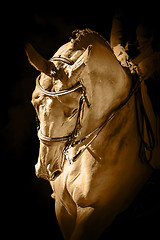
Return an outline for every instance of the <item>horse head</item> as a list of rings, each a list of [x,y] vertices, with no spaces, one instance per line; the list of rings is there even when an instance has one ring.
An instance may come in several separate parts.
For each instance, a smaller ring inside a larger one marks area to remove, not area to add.
[[[71,41],[59,48],[59,49],[49,61],[45,59],[29,44],[25,47],[30,63],[42,73],[38,78],[40,88],[37,85],[33,93],[32,102],[36,110],[40,125],[39,136],[40,140],[40,146],[38,162],[36,165],[36,173],[38,177],[42,177],[46,179],[53,179],[57,175],[62,172],[65,158],[63,153],[66,146],[71,139],[69,136],[76,137],[76,141],[83,138],[91,132],[98,126],[102,124],[107,115],[127,96],[130,88],[130,84],[126,75],[115,58],[107,41],[91,30],[87,29],[82,31],[74,31],[76,38],[72,38]],[[74,91],[69,94],[56,94],[53,96],[42,91],[43,89],[47,92],[59,93],[61,91],[70,89],[78,84],[81,86],[78,90]],[[86,104],[83,104],[83,114],[80,110],[80,102],[82,95]],[[47,141],[47,137],[50,139],[60,139],[63,141]],[[79,126],[77,122],[80,121]]]

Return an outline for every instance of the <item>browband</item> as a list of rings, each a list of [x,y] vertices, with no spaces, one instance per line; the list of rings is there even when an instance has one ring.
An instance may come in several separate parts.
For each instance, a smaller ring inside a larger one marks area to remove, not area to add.
[[[51,62],[54,61],[60,61],[69,65],[73,65],[74,63],[75,62],[70,59],[66,57],[62,57],[60,54],[57,58],[56,56],[51,58],[50,60]]]
[[[53,97],[55,96],[59,96],[68,94],[73,92],[79,89],[79,88],[83,88],[82,84],[79,82],[77,84],[70,88],[66,90],[62,90],[57,92],[51,92],[46,90],[41,86],[40,81],[40,77],[42,76],[38,76],[36,80],[36,85],[45,95]]]

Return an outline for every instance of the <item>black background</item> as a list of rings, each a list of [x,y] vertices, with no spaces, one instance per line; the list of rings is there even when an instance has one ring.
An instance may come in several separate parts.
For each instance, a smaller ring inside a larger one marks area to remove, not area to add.
[[[39,52],[45,58],[50,58],[60,46],[69,41],[72,31],[76,29],[89,28],[98,32],[109,41],[110,32],[112,17],[117,4],[111,2],[99,3],[93,2],[90,4],[79,2],[70,2],[48,3],[44,1],[43,3],[27,2],[10,4],[3,9],[5,17],[1,17],[1,31],[3,31],[1,39],[1,53],[4,53],[3,60],[3,66],[1,66],[2,77],[1,82],[1,133],[2,139],[1,170],[2,184],[4,204],[1,211],[5,210],[2,220],[7,228],[6,234],[11,234],[20,238],[29,237],[33,237],[43,239],[62,239],[54,211],[54,200],[50,197],[52,191],[48,182],[42,179],[37,179],[34,172],[34,166],[37,162],[39,143],[36,134],[35,112],[31,104],[32,93],[35,86],[35,79],[38,73],[28,62],[24,49],[25,43],[30,42]],[[117,237],[129,239],[133,235],[136,237],[140,236],[147,237],[149,234],[154,238],[158,232],[158,226],[160,225],[158,208],[151,213],[139,218],[118,218],[110,228],[104,234],[103,239],[111,239]],[[152,6],[152,12],[156,11],[156,6]],[[128,6],[129,10],[131,6]]]

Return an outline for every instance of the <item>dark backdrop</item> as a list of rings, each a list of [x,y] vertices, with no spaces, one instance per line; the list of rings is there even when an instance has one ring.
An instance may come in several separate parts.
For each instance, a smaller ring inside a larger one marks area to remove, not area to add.
[[[81,29],[88,27],[98,32],[109,41],[110,30],[113,13],[116,7],[114,3],[104,3],[103,5],[92,2],[92,4],[78,3],[73,3],[67,2],[65,6],[63,2],[48,4],[43,1],[43,5],[36,5],[31,2],[23,2],[23,5],[16,4],[10,5],[10,11],[7,6],[4,10],[6,14],[1,21],[4,32],[2,39],[1,51],[5,52],[3,60],[4,66],[2,69],[4,75],[1,81],[1,120],[2,152],[1,156],[2,165],[1,169],[2,185],[4,192],[4,208],[5,212],[3,220],[8,227],[8,231],[6,233],[21,237],[32,237],[58,240],[62,238],[56,219],[54,211],[54,201],[50,196],[52,192],[49,183],[41,179],[37,179],[34,172],[34,166],[37,161],[39,144],[36,134],[35,112],[31,104],[32,93],[35,86],[35,79],[38,73],[28,62],[24,49],[25,42],[30,42],[40,53],[45,58],[50,58],[59,47],[68,41],[72,31],[78,28]],[[102,239],[113,239],[118,236],[130,239],[126,232],[126,228],[136,237],[140,234],[141,236],[148,235],[147,230],[152,234],[159,230],[157,228],[158,225],[156,217],[160,215],[155,213],[139,218],[118,218],[109,230],[108,229]]]

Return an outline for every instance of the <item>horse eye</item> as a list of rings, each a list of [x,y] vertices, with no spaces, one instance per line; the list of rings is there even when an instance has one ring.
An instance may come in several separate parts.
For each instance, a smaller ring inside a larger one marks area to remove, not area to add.
[[[71,110],[69,108],[65,108],[64,111],[64,116],[68,118],[71,114]]]

